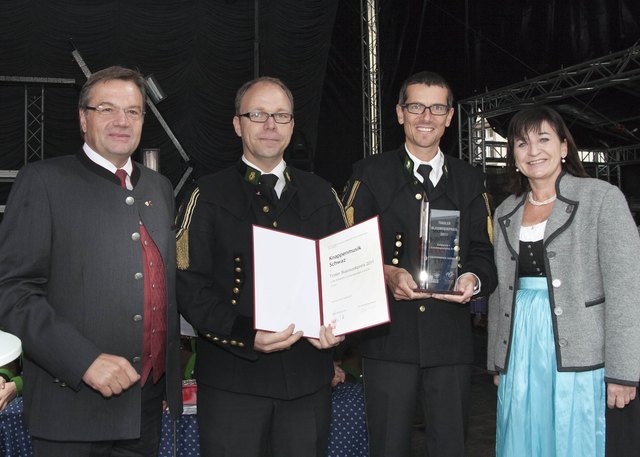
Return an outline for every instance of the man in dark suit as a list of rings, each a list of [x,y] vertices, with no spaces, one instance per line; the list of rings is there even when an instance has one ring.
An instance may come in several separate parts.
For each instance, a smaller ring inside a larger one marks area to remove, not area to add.
[[[403,85],[396,108],[397,117],[405,132],[405,145],[399,149],[367,158],[357,163],[344,195],[345,210],[351,224],[379,214],[391,318],[390,324],[370,329],[358,335],[362,352],[367,421],[371,456],[409,456],[411,433],[418,403],[421,399],[425,418],[428,456],[463,456],[470,390],[471,366],[473,355],[468,302],[477,293],[489,294],[495,287],[497,279],[488,227],[490,221],[485,198],[482,174],[464,162],[443,154],[439,147],[440,141],[453,116],[453,97],[448,83],[439,75],[429,72],[421,72],[410,77]],[[427,197],[431,208],[460,211],[460,227],[458,243],[458,278],[454,288],[460,295],[415,292],[417,274],[420,269],[419,231],[421,203]],[[417,168],[424,164],[432,169],[425,179]]]
[[[200,179],[181,213],[182,224],[178,234],[178,298],[180,311],[199,332],[196,362],[196,378],[198,382],[198,416],[201,456],[206,457],[256,457],[268,455],[282,457],[324,457],[328,438],[331,403],[330,385],[334,373],[331,349],[345,338],[335,337],[330,328],[321,327],[319,340],[303,338],[294,323],[280,332],[254,331],[254,281],[252,239],[252,225],[258,225],[314,239],[321,238],[345,227],[344,214],[339,199],[329,184],[317,176],[287,166],[282,157],[293,133],[293,97],[288,88],[277,78],[263,77],[246,83],[238,90],[233,125],[236,133],[242,140],[243,156],[235,166]]]
[[[172,415],[181,414],[179,354],[179,324],[175,295],[175,242],[172,228],[174,207],[171,184],[166,178],[135,163],[130,158],[140,142],[146,95],[144,81],[139,72],[120,67],[111,67],[92,74],[81,90],[79,104],[80,126],[86,143],[77,154],[29,164],[21,170],[11,192],[0,230],[0,326],[22,339],[24,352],[24,401],[26,418],[37,457],[114,456],[156,456],[159,444],[163,399],[167,399]]]

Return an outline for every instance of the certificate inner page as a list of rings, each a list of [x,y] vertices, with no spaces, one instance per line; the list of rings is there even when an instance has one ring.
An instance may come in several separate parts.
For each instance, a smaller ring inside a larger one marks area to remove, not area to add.
[[[341,335],[390,321],[383,267],[383,258],[381,249],[378,217],[363,222],[323,239],[319,243],[319,257],[321,270],[323,318],[325,325],[334,324],[334,335]]]
[[[317,241],[257,226],[253,226],[255,329],[275,332],[285,330],[291,323],[295,324],[295,332],[302,330],[305,337],[319,338],[320,312],[316,250]]]

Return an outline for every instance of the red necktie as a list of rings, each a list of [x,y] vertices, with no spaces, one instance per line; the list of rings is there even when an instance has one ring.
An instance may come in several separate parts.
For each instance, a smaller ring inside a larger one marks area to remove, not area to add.
[[[119,178],[120,182],[122,188],[127,189],[126,181],[126,177],[128,176],[127,172],[123,169],[118,169],[116,170],[115,175]]]

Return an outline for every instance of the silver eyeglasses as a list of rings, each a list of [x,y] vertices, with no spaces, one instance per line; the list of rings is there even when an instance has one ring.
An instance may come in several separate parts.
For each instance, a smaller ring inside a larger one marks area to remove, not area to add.
[[[120,113],[120,111],[123,111],[127,119],[133,121],[137,121],[142,119],[146,112],[137,107],[125,108],[118,107],[110,104],[101,104],[97,106],[85,106],[85,109],[88,110],[94,111],[100,116],[106,118],[113,118],[117,117]]]
[[[247,112],[242,114],[238,114],[238,116],[248,118],[251,122],[262,123],[266,123],[271,116],[275,123],[282,124],[287,124],[291,122],[293,118],[293,114],[289,113],[282,112],[274,113],[270,113],[259,111],[252,112]]]
[[[450,106],[443,104],[434,104],[427,106],[421,103],[405,103],[400,106],[408,111],[409,113],[419,115],[424,113],[428,109],[432,115],[440,116],[445,115],[449,112]]]

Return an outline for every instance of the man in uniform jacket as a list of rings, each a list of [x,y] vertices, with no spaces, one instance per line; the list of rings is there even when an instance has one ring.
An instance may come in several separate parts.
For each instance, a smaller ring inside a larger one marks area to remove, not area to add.
[[[286,166],[282,156],[293,132],[293,100],[290,90],[277,78],[262,77],[247,83],[238,90],[233,123],[235,131],[242,140],[243,157],[235,166],[198,180],[196,188],[181,212],[182,223],[178,235],[178,295],[180,311],[199,332],[196,362],[196,376],[198,383],[198,418],[202,457],[223,456],[254,457],[268,455],[282,457],[325,456],[331,405],[330,386],[334,371],[330,349],[345,338],[334,336],[330,328],[320,328],[320,340],[303,338],[294,325],[275,333],[254,330],[252,224],[316,239],[345,228],[346,223],[339,199],[328,183],[315,175]]]
[[[78,153],[26,165],[20,172],[14,184],[0,228],[0,326],[22,339],[24,354],[24,397],[25,413],[36,456],[156,456],[160,437],[163,401],[166,397],[174,418],[181,413],[179,353],[179,324],[175,294],[175,246],[173,229],[174,207],[171,184],[166,178],[131,161],[130,156],[138,146],[144,117],[145,95],[144,80],[139,72],[116,66],[94,73],[82,88],[79,103],[80,126],[86,143]]]
[[[403,85],[396,110],[398,119],[405,131],[405,145],[397,150],[370,157],[357,163],[343,197],[349,223],[356,223],[379,214],[391,319],[389,324],[367,330],[358,335],[362,355],[370,456],[408,456],[417,403],[421,397],[425,416],[428,456],[463,456],[469,400],[471,364],[473,357],[469,302],[474,294],[489,294],[496,287],[496,274],[488,227],[489,219],[482,174],[464,162],[443,154],[439,147],[440,140],[453,115],[451,90],[442,76],[429,72],[421,72],[410,77]],[[459,238],[457,242],[458,278],[454,288],[460,295],[434,294],[416,291],[420,260],[419,237],[421,202],[427,197],[431,208],[460,211]],[[422,176],[422,164],[429,165],[432,171]]]

